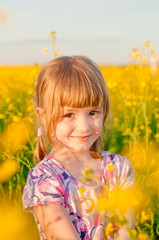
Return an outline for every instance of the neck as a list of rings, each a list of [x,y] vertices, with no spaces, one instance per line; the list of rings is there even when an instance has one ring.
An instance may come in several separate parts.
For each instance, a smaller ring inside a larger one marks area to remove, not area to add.
[[[59,161],[64,161],[69,159],[70,162],[70,160],[73,161],[77,161],[77,160],[81,162],[85,162],[92,158],[90,151],[82,152],[73,152],[69,150],[70,151],[63,149],[56,149],[54,147],[50,153],[50,155],[54,157],[56,159],[61,160]]]

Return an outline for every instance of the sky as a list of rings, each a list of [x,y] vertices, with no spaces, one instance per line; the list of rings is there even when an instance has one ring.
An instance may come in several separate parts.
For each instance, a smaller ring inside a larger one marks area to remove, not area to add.
[[[144,41],[148,40],[155,43],[155,51],[159,54],[159,0],[70,0],[29,0],[25,1],[19,0],[0,0],[0,65],[21,65],[39,63],[45,63],[53,58],[52,47],[50,44],[51,40],[49,36],[50,31],[56,31],[56,40],[55,45],[56,49],[60,49],[60,55],[84,55],[92,59],[98,64],[113,64],[120,65],[129,63],[129,52],[134,48],[141,47]],[[45,47],[48,51],[46,53],[42,52]]]

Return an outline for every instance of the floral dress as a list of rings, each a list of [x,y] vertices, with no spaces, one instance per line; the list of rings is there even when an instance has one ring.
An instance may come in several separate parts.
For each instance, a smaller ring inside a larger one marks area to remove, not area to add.
[[[25,210],[33,213],[39,230],[41,240],[45,240],[47,239],[38,222],[34,213],[33,208],[35,206],[46,204],[56,204],[63,205],[67,211],[70,218],[77,232],[82,240],[100,240],[101,233],[101,229],[107,225],[101,213],[99,214],[96,208],[97,197],[101,191],[103,183],[109,186],[110,191],[114,189],[118,186],[124,188],[132,187],[134,183],[134,169],[129,159],[120,155],[110,153],[105,151],[102,155],[100,174],[99,181],[97,186],[88,186],[74,178],[57,160],[48,155],[32,169],[30,171],[28,175],[26,184],[23,191],[23,206]],[[85,190],[82,193],[81,188]],[[114,238],[108,237],[110,240]],[[111,169],[110,166],[114,166]]]

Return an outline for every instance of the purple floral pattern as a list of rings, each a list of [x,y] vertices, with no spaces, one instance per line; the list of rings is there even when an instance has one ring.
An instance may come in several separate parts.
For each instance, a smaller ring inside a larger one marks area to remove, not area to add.
[[[94,187],[84,185],[78,181],[57,161],[48,155],[32,169],[30,171],[28,175],[27,182],[24,188],[23,193],[23,205],[25,210],[28,211],[33,212],[40,234],[40,240],[47,240],[46,236],[42,231],[40,226],[33,211],[33,207],[44,204],[59,204],[64,206],[67,211],[69,216],[79,235],[82,240],[96,240],[100,239],[101,228],[107,224],[104,221],[102,216],[98,214],[94,207],[93,211],[88,211],[92,203],[96,202],[97,195],[101,192],[101,187],[100,182],[107,184],[111,190],[115,189],[118,186],[124,188],[132,187],[134,183],[134,170],[132,165],[128,158],[117,154],[113,154],[108,152],[103,152],[102,157],[100,174],[99,185]],[[84,196],[81,194],[79,190],[81,186],[85,188]],[[114,166],[112,171],[106,166],[110,165]],[[82,200],[88,198],[91,200],[83,201]]]

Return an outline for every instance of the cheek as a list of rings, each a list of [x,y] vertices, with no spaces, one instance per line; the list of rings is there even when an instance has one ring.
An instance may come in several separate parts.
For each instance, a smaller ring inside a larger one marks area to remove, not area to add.
[[[67,127],[66,124],[62,123],[58,123],[56,127],[56,136],[57,138],[60,137],[66,136],[70,134],[72,131],[72,125],[67,124]]]
[[[103,119],[101,118],[99,118],[94,121],[93,126],[94,130],[101,132],[103,124]]]

